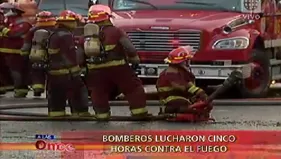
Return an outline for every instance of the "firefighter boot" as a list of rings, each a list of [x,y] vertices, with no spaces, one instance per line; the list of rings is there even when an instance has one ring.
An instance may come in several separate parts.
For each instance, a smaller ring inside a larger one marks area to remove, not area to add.
[[[34,97],[40,97],[42,93],[41,91],[35,91],[34,89],[34,94],[33,92]]]
[[[106,112],[108,113],[96,113],[94,117],[98,120],[101,121],[108,121],[109,120],[111,116],[111,112]]]
[[[72,115],[70,116],[75,117],[93,117],[91,113],[87,112],[74,112],[70,114]]]
[[[48,90],[47,88],[48,96],[48,116],[51,117],[61,117],[68,116],[70,115],[66,114],[65,107],[66,109],[66,98],[67,100],[66,92],[67,92],[64,88],[60,87],[57,85],[49,85]]]
[[[89,113],[88,102],[88,91],[86,86],[84,84],[83,86],[77,89],[75,89],[73,93],[69,93],[70,97],[68,100],[69,106],[70,104],[71,112],[72,116],[75,117],[89,117],[93,116]],[[78,81],[79,83],[79,79],[75,79]]]
[[[76,106],[74,102],[69,100],[69,103],[71,111],[71,116],[74,117],[92,117],[92,114],[88,111],[88,107],[81,108],[77,107],[77,103]]]
[[[34,93],[32,94],[36,97],[40,97],[43,92],[44,94],[44,90],[45,86],[42,84],[35,84],[32,86]]]
[[[68,113],[67,115],[65,111],[49,111],[48,114],[49,117],[65,117],[70,116]]]
[[[131,109],[131,116],[134,117],[142,119],[144,119],[148,118],[152,116],[152,114],[148,113],[148,111],[146,107],[145,108],[141,108]]]
[[[86,110],[87,109],[83,110],[83,109],[78,110],[80,109],[75,109],[75,108],[70,101],[69,101],[71,112],[71,116],[74,117],[93,117],[93,116],[89,111],[88,113],[88,109]]]
[[[28,89],[15,89],[14,93],[14,97],[17,98],[26,98],[26,97],[28,93]]]
[[[34,91],[33,95],[36,97],[40,97],[42,94],[43,92],[44,94],[44,89],[34,89]]]

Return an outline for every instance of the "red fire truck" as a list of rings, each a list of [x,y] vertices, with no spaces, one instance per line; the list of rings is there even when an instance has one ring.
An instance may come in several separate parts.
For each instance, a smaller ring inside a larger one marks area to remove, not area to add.
[[[113,11],[113,21],[115,25],[120,27],[126,31],[137,49],[142,61],[141,68],[139,75],[146,83],[154,83],[161,71],[168,66],[162,61],[172,49],[179,46],[188,45],[192,46],[197,53],[191,63],[191,68],[197,79],[197,85],[203,86],[216,85],[221,84],[223,80],[227,78],[229,73],[235,69],[239,69],[248,64],[252,65],[252,76],[244,80],[235,90],[244,97],[262,97],[266,95],[272,82],[281,78],[281,58],[280,53],[281,49],[281,11],[281,0],[261,0],[263,1],[233,0],[229,1],[223,0],[139,0],[90,0],[81,2],[72,0],[61,0],[65,6],[70,6],[85,13],[89,4],[102,4],[109,5]],[[52,10],[62,8],[54,4],[62,2],[52,0],[52,4],[46,1],[39,0],[39,8],[46,10]],[[43,6],[45,2],[46,7]]]
[[[234,89],[244,97],[261,97],[266,96],[272,81],[281,79],[281,61],[280,57],[281,37],[280,30],[281,18],[280,13],[281,9],[280,0],[261,0],[263,1],[233,0],[229,1],[223,0],[165,0],[161,1],[157,0],[98,0],[94,3],[108,4],[114,12],[113,17],[114,24],[124,29],[128,34],[137,49],[142,61],[140,74],[138,75],[146,81],[155,82],[160,72],[168,66],[162,61],[172,49],[184,45],[191,45],[197,52],[191,63],[191,68],[197,79],[197,85],[203,86],[216,85],[221,84],[232,70],[239,69],[248,64],[252,65],[252,73],[250,78],[245,79],[241,85]]]

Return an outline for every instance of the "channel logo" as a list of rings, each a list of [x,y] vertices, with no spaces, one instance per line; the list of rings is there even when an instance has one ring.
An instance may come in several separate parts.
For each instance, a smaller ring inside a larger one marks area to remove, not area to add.
[[[47,142],[43,140],[38,140],[35,144],[36,149],[39,150],[45,150],[58,151],[67,152],[71,152],[75,151],[75,147],[71,144],[67,144],[55,142]]]
[[[75,151],[75,147],[71,144],[69,144],[57,142],[53,141],[56,139],[55,135],[43,134],[37,134],[36,136],[35,134],[35,139],[39,140],[35,143],[36,150],[49,150],[54,151],[71,152]]]
[[[261,0],[242,0],[241,3],[242,12],[245,13],[261,13],[262,9],[261,8],[261,2],[262,4]]]
[[[35,137],[35,139],[41,140],[39,139],[44,140],[55,140],[56,139],[55,135],[43,134],[36,134]]]

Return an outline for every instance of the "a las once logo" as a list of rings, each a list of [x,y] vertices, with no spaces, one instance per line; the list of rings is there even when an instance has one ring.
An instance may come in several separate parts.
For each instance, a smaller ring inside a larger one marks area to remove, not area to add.
[[[40,140],[38,141],[37,141],[35,145],[36,147],[36,149],[41,150],[45,149],[45,141],[41,140]]]
[[[41,150],[46,150],[61,151],[66,151],[71,152],[75,150],[75,149],[72,144],[57,143],[53,142],[48,142],[48,143],[42,140],[38,140],[35,144],[36,149]]]
[[[242,0],[241,3],[242,1],[241,8],[242,6],[242,11],[246,13],[260,13],[261,11],[261,0]]]

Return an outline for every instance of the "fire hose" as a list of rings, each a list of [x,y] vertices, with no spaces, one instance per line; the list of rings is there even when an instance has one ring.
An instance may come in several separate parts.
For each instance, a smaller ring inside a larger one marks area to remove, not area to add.
[[[230,100],[214,100],[212,104],[214,106],[262,106],[267,105],[276,106],[280,106],[281,104],[280,98],[269,98],[265,99],[250,99]],[[26,102],[18,103],[2,104],[2,106],[0,101],[0,110],[4,110],[21,109],[26,109],[43,108],[47,108],[47,101],[43,100],[42,100],[38,102]],[[129,106],[129,103],[126,101],[110,101],[109,103],[111,107],[118,106]],[[148,106],[161,106],[160,102],[156,100],[148,100],[147,103]],[[92,103],[90,101],[88,107],[92,107]],[[33,100],[35,99],[30,99]]]
[[[70,116],[60,117],[48,117],[48,115],[44,114],[35,113],[15,112],[6,111],[4,110],[13,109],[18,109],[22,107],[13,106],[15,107],[5,107],[0,108],[0,115],[5,115],[4,116],[0,116],[0,121],[102,121],[93,117],[74,117]],[[214,91],[208,98],[205,102],[199,102],[192,105],[190,106],[193,107],[198,107],[206,105],[211,104],[215,98],[217,98],[220,94],[224,92],[234,85],[238,83],[242,80],[242,73],[238,71],[233,71],[230,75],[219,88]],[[109,119],[105,121],[156,121],[169,119],[173,119],[173,121],[181,121],[188,117],[183,114],[160,114],[156,116],[150,116],[146,118],[135,117],[127,116],[113,116]],[[21,116],[19,117],[5,117],[7,116]],[[41,105],[40,107],[45,107],[45,105]],[[34,107],[38,108],[38,104],[37,106],[33,106],[34,109]],[[32,109],[32,106],[28,107]]]

